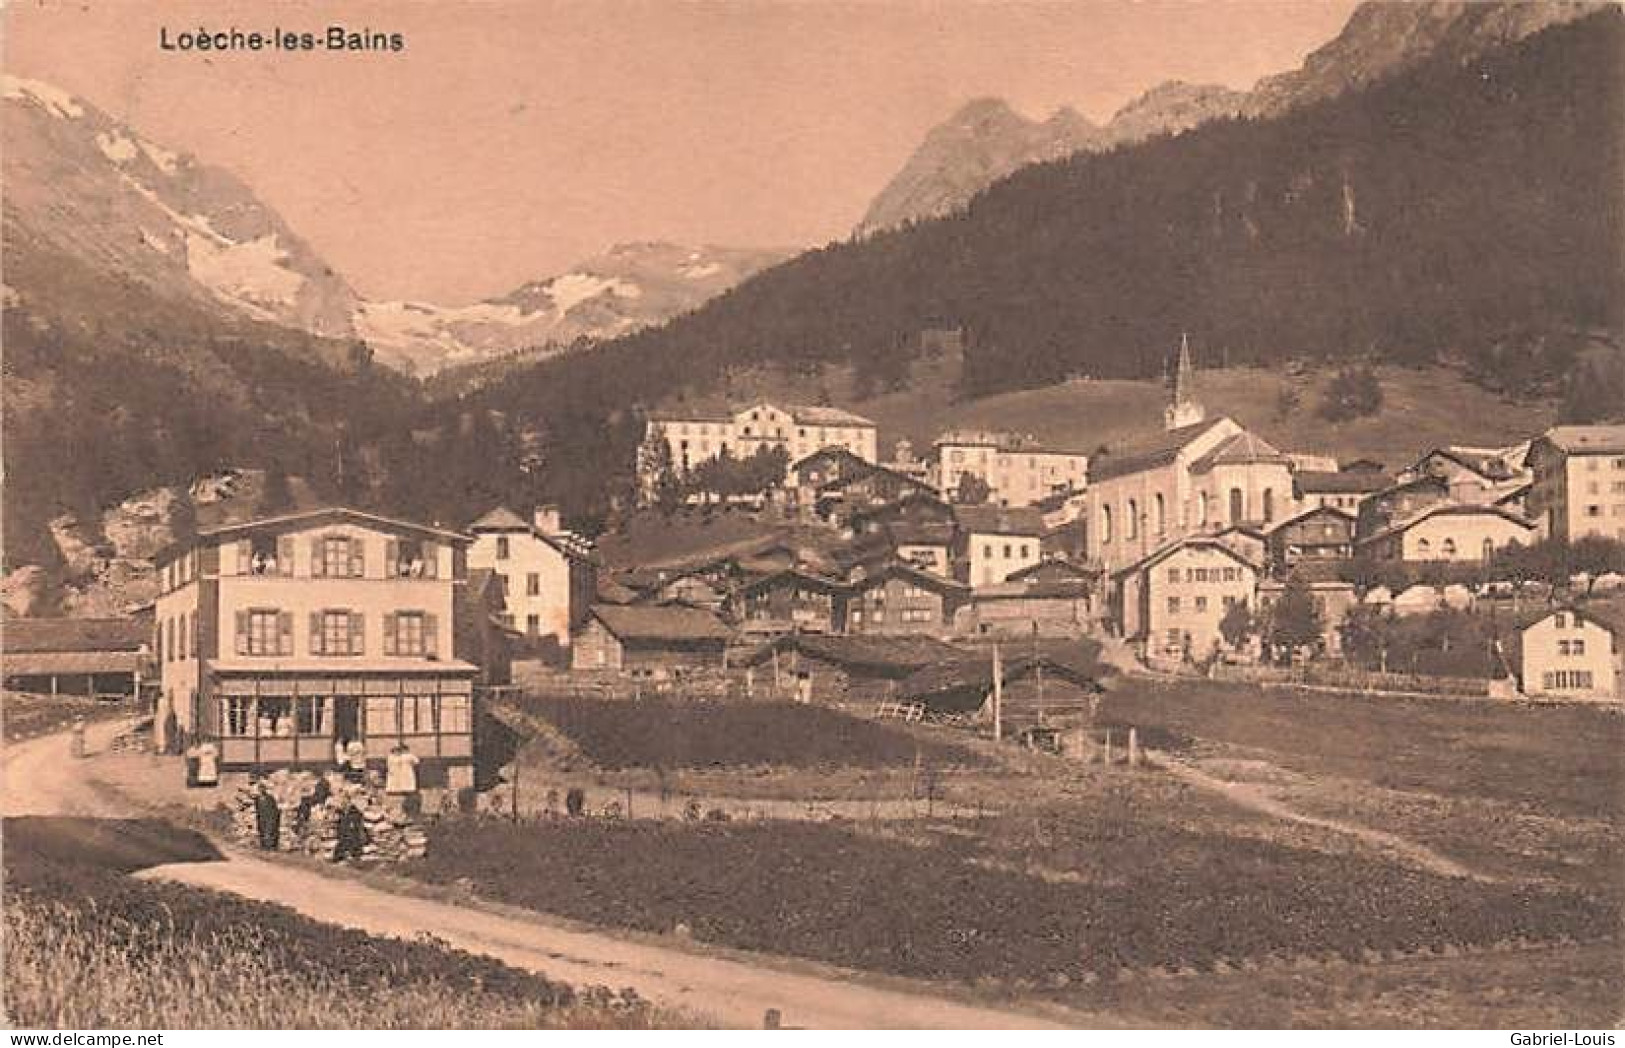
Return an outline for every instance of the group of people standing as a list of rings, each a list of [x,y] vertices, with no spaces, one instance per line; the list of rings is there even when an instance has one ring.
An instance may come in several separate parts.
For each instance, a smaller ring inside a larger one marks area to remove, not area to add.
[[[308,822],[312,810],[334,796],[339,780],[357,785],[369,782],[366,748],[360,740],[338,739],[334,745],[334,769],[319,779],[313,792],[302,799],[294,816],[299,830]],[[419,759],[403,742],[396,742],[385,759],[384,793],[387,805],[393,815],[403,815],[409,812],[418,793],[417,770]],[[367,840],[365,820],[359,807],[346,796],[338,814],[337,842],[332,861],[337,862],[362,856]],[[276,850],[279,846],[282,812],[264,779],[259,779],[255,791],[255,816],[258,845],[265,850]],[[376,785],[376,775],[370,781]]]

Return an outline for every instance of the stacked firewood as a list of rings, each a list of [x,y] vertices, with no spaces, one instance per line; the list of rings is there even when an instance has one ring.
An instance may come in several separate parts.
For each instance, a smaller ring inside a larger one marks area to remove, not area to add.
[[[423,858],[427,852],[427,836],[420,823],[397,807],[392,811],[381,790],[370,784],[348,782],[336,775],[327,775],[326,799],[316,803],[318,778],[310,773],[280,770],[261,779],[279,809],[277,851],[299,852],[331,860],[340,848],[341,825],[346,809],[353,807],[360,814],[362,829],[360,856],[350,856],[365,861],[395,862]],[[234,837],[247,847],[259,846],[258,786],[250,784],[239,788],[229,802]]]

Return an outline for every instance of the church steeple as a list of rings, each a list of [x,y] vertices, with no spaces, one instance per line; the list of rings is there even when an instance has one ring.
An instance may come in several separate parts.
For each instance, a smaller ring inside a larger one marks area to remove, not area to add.
[[[1180,349],[1177,366],[1171,385],[1170,403],[1165,410],[1165,428],[1171,430],[1198,423],[1205,419],[1205,410],[1202,404],[1194,399],[1194,371],[1191,361],[1187,334],[1182,332]]]

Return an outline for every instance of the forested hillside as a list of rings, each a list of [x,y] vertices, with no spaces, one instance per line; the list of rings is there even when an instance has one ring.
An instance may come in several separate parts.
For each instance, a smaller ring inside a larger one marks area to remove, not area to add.
[[[969,395],[1045,385],[1072,375],[1142,379],[1157,374],[1184,330],[1201,364],[1273,364],[1291,358],[1366,359],[1399,364],[1458,362],[1482,385],[1517,395],[1552,389],[1592,331],[1617,339],[1623,325],[1619,275],[1625,268],[1619,194],[1625,126],[1625,15],[1611,9],[1470,61],[1436,60],[1366,89],[1270,119],[1221,121],[1181,136],[1024,169],[985,192],[961,215],[804,254],[665,326],[511,375],[472,400],[516,419],[543,419],[550,487],[585,511],[595,485],[630,468],[637,427],[626,423],[628,405],[655,403],[680,389],[705,390],[730,368],[775,362],[812,373],[828,363],[852,364],[864,386],[885,389],[901,381],[919,327],[948,320],[970,332],[961,391]]]
[[[144,285],[120,281],[39,244],[21,244],[15,231],[7,239],[8,304],[4,314],[4,563],[52,565],[57,557],[44,523],[59,512],[93,521],[96,510],[147,487],[184,482],[223,465],[276,465],[308,477],[335,496],[367,483],[365,446],[410,420],[419,401],[413,383],[371,363],[367,348],[359,343],[329,340],[266,323],[231,320],[187,302],[160,298]]]

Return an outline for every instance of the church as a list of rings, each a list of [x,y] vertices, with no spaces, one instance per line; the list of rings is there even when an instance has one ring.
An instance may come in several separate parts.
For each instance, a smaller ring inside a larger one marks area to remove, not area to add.
[[[1088,522],[1086,542],[1089,561],[1109,574],[1142,560],[1180,538],[1244,525],[1264,531],[1293,514],[1292,460],[1285,454],[1229,417],[1209,418],[1196,396],[1188,341],[1183,336],[1162,434],[1099,455],[1089,463],[1086,499]]]

